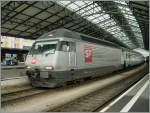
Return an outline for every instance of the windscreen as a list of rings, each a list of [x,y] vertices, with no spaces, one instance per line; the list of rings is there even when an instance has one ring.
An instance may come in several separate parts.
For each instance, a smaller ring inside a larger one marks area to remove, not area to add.
[[[58,41],[38,41],[34,43],[29,53],[30,54],[44,54],[45,53],[54,54],[58,43]]]

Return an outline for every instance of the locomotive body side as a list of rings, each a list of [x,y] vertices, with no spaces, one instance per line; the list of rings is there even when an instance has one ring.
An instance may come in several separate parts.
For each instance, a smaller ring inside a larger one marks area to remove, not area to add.
[[[115,48],[104,45],[97,44],[83,41],[82,41],[75,43],[77,44],[76,48],[77,60],[77,71],[78,69],[81,73],[80,74],[75,76],[77,78],[78,76],[78,78],[83,76],[83,77],[87,76],[91,77],[100,76],[105,74],[110,73],[117,70],[122,69],[123,65],[121,63],[121,50],[119,48]]]

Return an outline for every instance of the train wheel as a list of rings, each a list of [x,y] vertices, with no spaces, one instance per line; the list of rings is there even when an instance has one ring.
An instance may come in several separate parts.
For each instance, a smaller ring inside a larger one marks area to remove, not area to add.
[[[85,80],[84,79],[80,79],[79,82],[79,84],[82,84]]]
[[[93,78],[91,77],[86,77],[85,80],[91,80]]]
[[[62,87],[66,87],[67,85],[67,83],[62,83],[61,85]]]

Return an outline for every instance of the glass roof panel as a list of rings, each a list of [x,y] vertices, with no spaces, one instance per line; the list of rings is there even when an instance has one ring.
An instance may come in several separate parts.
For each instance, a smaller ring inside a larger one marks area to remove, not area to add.
[[[70,3],[71,3],[71,1],[67,1],[63,2],[65,1],[60,1],[61,4],[62,2],[64,6]]]
[[[122,39],[123,40],[127,40],[131,43],[130,39],[128,38],[124,32],[122,32],[122,30],[119,25],[118,26],[113,18],[112,20],[109,14],[108,14],[104,11],[102,11],[102,8],[96,4],[95,4],[91,1],[73,1],[75,2],[67,1],[55,1],[59,4],[64,6],[80,15],[82,17],[90,21],[94,24],[101,28],[102,28],[109,32],[113,35],[114,35],[114,37],[120,40]],[[136,21],[135,17],[131,15],[133,13],[128,9],[130,8],[126,7],[119,6],[122,10],[126,18],[128,18],[133,21]],[[127,5],[125,2],[121,1],[117,0],[119,1],[115,1],[122,4]],[[130,21],[130,24],[137,26],[137,23],[136,22],[132,23]],[[124,42],[127,44],[129,43]],[[88,5],[90,6],[87,6]]]
[[[92,15],[95,17],[100,17],[100,14],[94,14],[96,15]]]
[[[107,19],[111,17],[107,14],[106,14],[102,16],[106,19]]]
[[[94,16],[89,16],[88,19],[92,19],[91,20],[95,18]]]
[[[77,1],[74,3],[80,7],[85,5],[86,4],[82,1]]]
[[[105,17],[104,19],[101,15],[99,18],[99,22],[101,22],[105,20]]]
[[[140,28],[138,23],[137,22],[136,18],[134,17],[132,12],[128,6],[126,2],[126,1],[115,0],[116,3],[120,3],[118,5],[118,7],[122,13],[123,13],[129,24],[135,36],[137,31],[138,33],[139,31],[139,34],[141,38],[141,39],[140,41],[138,37],[137,39],[139,44],[142,43],[143,44],[143,40]],[[143,47],[143,45],[141,46]]]
[[[97,23],[100,21],[98,19],[94,19],[93,21],[92,19],[92,22]]]
[[[113,27],[111,27],[106,30],[111,31],[112,31],[116,30],[114,25]]]
[[[126,5],[127,5],[126,2],[125,2],[121,0],[115,0],[115,2],[120,3]]]
[[[130,15],[124,14],[125,17],[129,19],[136,20],[135,17]]]
[[[71,4],[69,5],[68,6],[68,7],[74,9],[78,9],[80,7],[75,4]]]

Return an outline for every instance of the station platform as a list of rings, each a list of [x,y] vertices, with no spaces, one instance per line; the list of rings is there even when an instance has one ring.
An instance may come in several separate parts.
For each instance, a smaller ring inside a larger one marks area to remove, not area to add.
[[[126,91],[124,92],[120,95],[114,99],[100,110],[99,112],[149,112],[149,74],[147,74],[147,75],[131,87]]]
[[[1,77],[2,79],[8,77],[15,77],[22,76],[21,73],[22,71],[26,70],[26,65],[25,67],[24,63],[20,63],[19,65],[11,66],[1,66]]]
[[[26,66],[22,64],[22,65],[9,66],[1,66],[2,71],[3,70],[8,69],[22,69],[26,67]]]

